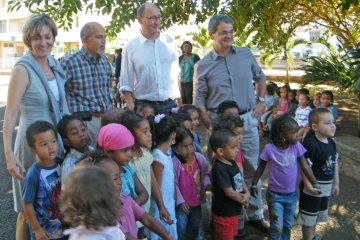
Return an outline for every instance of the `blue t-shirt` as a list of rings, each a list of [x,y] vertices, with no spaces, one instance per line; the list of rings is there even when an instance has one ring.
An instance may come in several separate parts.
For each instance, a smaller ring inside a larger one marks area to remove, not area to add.
[[[122,184],[122,188],[121,192],[127,195],[132,199],[134,199],[138,196],[137,195],[135,191],[134,175],[135,173],[134,169],[130,166],[120,166],[124,169],[124,173],[121,173]]]
[[[36,217],[39,224],[50,235],[50,239],[57,239],[63,237],[63,230],[62,217],[59,210],[59,199],[61,191],[61,181],[60,166],[57,162],[54,166],[46,167],[40,165],[35,162],[29,169],[23,182],[22,191],[23,195],[22,200],[24,202],[33,203]],[[31,229],[32,234],[34,234],[33,230]]]
[[[338,111],[334,105],[331,105],[328,107],[327,108],[332,114],[334,118],[335,123],[336,122],[338,118]],[[316,107],[318,108],[325,108],[321,105],[323,104],[321,104]]]

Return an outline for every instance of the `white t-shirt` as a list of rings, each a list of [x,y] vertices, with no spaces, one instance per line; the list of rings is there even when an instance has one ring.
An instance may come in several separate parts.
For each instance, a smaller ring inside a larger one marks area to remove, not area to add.
[[[48,79],[49,86],[51,90],[54,95],[57,102],[61,101],[60,100],[60,96],[58,87],[57,82],[55,77],[52,79]]]
[[[65,235],[70,235],[69,240],[126,240],[125,236],[121,230],[119,225],[116,226],[106,227],[100,229],[96,231],[87,229],[83,226],[77,226],[79,227],[69,229],[64,232]]]

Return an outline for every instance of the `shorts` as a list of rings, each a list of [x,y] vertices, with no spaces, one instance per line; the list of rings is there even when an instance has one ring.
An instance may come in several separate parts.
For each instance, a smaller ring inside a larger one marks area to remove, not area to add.
[[[215,230],[215,234],[214,232],[215,238],[213,239],[220,240],[231,240],[237,235],[238,229],[238,216],[225,217],[221,217],[216,215],[212,212],[212,217]]]
[[[299,213],[297,219],[297,223],[307,226],[315,226],[317,222],[326,222],[328,218],[328,206],[329,196],[331,195],[332,187],[332,180],[330,181],[319,181],[320,186],[322,191],[322,194],[318,196],[312,194],[307,190],[302,181],[300,184],[300,188],[299,209]]]

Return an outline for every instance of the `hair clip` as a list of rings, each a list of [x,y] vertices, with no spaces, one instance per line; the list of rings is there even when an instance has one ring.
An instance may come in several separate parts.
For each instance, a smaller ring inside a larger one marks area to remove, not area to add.
[[[154,121],[155,123],[159,123],[161,120],[162,119],[166,116],[163,114],[159,114],[154,117]]]

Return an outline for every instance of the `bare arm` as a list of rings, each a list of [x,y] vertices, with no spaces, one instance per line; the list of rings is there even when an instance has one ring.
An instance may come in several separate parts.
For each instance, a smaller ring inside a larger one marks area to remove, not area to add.
[[[133,93],[128,91],[123,91],[123,95],[125,99],[125,101],[129,110],[134,110],[134,106],[135,100]]]
[[[126,240],[138,240],[138,238],[133,236],[128,232],[127,232],[125,233],[124,233]]]
[[[27,86],[29,82],[28,73],[24,66],[16,66],[13,71],[9,83],[7,101],[7,105],[4,118],[3,129],[3,133],[4,149],[8,172],[14,177],[20,180],[24,179],[20,173],[25,171],[25,170],[19,160],[14,154],[12,148],[13,138],[13,134],[16,122],[19,112],[20,104],[23,96],[25,92]]]
[[[336,161],[335,166],[334,178],[333,183],[332,191],[332,195],[336,197],[337,196],[338,196],[340,191],[339,186],[339,170],[338,161]]]
[[[35,233],[36,237],[36,239],[42,240],[46,240],[50,239],[49,236],[49,234],[42,228],[37,220],[35,212],[33,205],[33,203],[29,202],[22,202],[23,207],[25,216],[27,221],[29,222],[32,228]]]
[[[135,172],[134,176],[135,190],[138,197],[135,199],[134,200],[137,204],[141,206],[145,204],[149,198],[149,195],[147,191],[141,182],[138,178]]]
[[[246,207],[248,207],[250,198],[250,194],[243,177],[242,181],[243,189],[243,193],[239,194],[243,197],[242,198],[241,204],[245,206]]]
[[[166,231],[166,230],[157,220],[147,213],[144,213],[139,220],[142,224],[153,232],[160,236],[162,239],[169,240],[174,240],[174,239],[170,234],[170,233]]]
[[[238,202],[240,204],[244,204],[242,203],[243,197],[241,195],[232,188],[224,188],[223,190],[226,196],[234,201]]]
[[[212,123],[210,118],[206,110],[205,106],[197,106],[200,110],[201,114],[200,115],[201,122],[202,121],[208,130],[211,129]]]
[[[264,110],[265,107],[264,102],[259,101],[258,100],[254,106],[253,105],[253,110],[252,117],[255,118],[259,117]],[[256,85],[256,89],[258,98],[259,97],[264,97],[266,89],[266,83],[265,81],[257,84]]]
[[[257,184],[263,173],[267,165],[267,161],[260,159],[260,162],[257,169],[255,173],[255,175],[252,182],[251,190],[251,195],[256,198],[257,198],[258,190],[256,187],[252,187],[253,186],[257,186]]]

